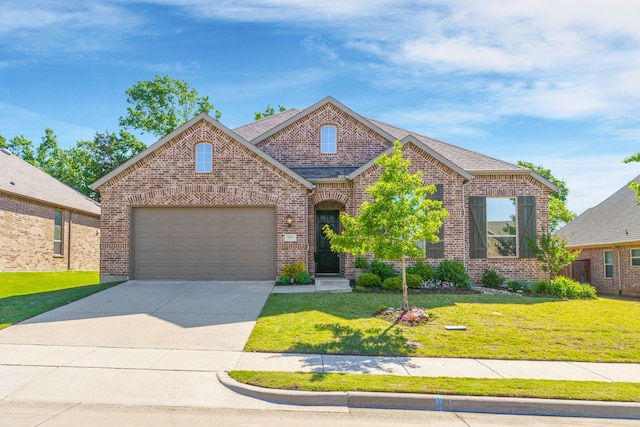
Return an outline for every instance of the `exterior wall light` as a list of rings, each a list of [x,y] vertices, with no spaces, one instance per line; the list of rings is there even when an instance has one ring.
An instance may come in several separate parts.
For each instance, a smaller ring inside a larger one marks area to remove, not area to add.
[[[289,214],[288,216],[287,214],[286,220],[287,226],[290,228],[292,226],[293,220],[292,216]]]

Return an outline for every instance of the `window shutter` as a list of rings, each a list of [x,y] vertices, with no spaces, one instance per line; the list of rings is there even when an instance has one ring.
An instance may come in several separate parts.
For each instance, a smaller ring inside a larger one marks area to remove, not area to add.
[[[487,237],[486,204],[486,198],[483,196],[469,196],[469,232],[470,258],[474,259],[487,257]]]
[[[520,196],[518,199],[518,224],[520,239],[519,245],[520,251],[520,258],[535,258],[536,256],[529,246],[527,238],[528,237],[536,240],[536,205],[535,196]]]
[[[444,225],[440,230],[438,234],[439,239],[440,239],[438,243],[433,243],[427,242],[426,247],[426,258],[444,258]],[[431,195],[426,196],[432,200],[437,200],[442,202],[444,199],[444,193],[443,184],[436,184],[436,192]]]

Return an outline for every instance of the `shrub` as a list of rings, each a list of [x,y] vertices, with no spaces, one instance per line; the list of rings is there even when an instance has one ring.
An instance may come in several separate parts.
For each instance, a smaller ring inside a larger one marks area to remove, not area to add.
[[[508,282],[508,289],[515,292],[523,291],[527,290],[528,286],[526,282],[519,280],[512,280]]]
[[[552,293],[552,289],[551,282],[547,280],[542,280],[535,282],[531,285],[530,289],[532,293],[538,294],[542,294],[551,295]]]
[[[452,260],[445,260],[447,259],[441,261],[438,268],[437,277],[439,280],[452,283],[456,285],[462,289],[469,290],[471,289],[471,283],[467,272],[462,262],[456,259]]]
[[[407,287],[410,288],[417,289],[421,287],[423,281],[422,277],[416,274],[411,274],[407,273],[406,276]]]
[[[297,273],[294,279],[295,282],[301,284],[310,284],[312,281],[311,277],[308,272],[304,271],[302,272]]]
[[[384,282],[387,278],[397,276],[397,273],[394,268],[392,264],[376,260],[373,260],[370,265],[370,272],[377,275]]]
[[[590,285],[584,285],[574,280],[561,276],[557,276],[552,283],[552,288],[553,294],[561,297],[570,299],[591,298],[596,298],[595,288]]]
[[[277,282],[280,284],[285,285],[283,284],[288,284],[291,282],[291,278],[287,276],[283,275],[281,275],[277,278]]]
[[[421,277],[423,281],[427,281],[436,277],[436,270],[432,266],[425,264],[418,260],[415,264],[406,268],[406,274],[415,274]]]
[[[361,256],[356,256],[354,260],[354,268],[359,269],[365,270],[369,269],[370,264],[369,263],[369,262],[365,257]]]
[[[484,269],[481,281],[484,286],[491,287],[499,287],[504,284],[505,278],[498,273],[494,268]]]
[[[375,274],[371,273],[363,273],[359,278],[358,282],[358,286],[367,287],[381,287],[382,285],[382,281],[380,277]]]
[[[390,277],[384,280],[382,284],[382,287],[387,290],[394,291],[401,291],[402,289],[402,281],[401,276],[393,276],[395,277]]]
[[[295,278],[298,273],[304,272],[306,271],[306,267],[303,261],[298,261],[293,263],[285,265],[284,264],[282,271],[282,275],[291,278]]]

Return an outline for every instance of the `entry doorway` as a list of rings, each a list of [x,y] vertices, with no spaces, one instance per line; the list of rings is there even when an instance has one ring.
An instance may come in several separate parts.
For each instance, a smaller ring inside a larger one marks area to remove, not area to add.
[[[315,215],[316,221],[315,233],[316,235],[315,256],[316,266],[316,274],[339,274],[340,270],[339,255],[331,250],[329,242],[322,230],[324,226],[328,224],[333,230],[339,231],[339,210],[318,210]]]

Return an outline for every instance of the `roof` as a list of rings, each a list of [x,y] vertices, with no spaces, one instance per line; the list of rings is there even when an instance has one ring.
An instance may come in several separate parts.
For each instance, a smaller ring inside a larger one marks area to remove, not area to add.
[[[636,202],[635,192],[629,188],[628,183],[612,195],[596,206],[587,210],[555,233],[569,240],[566,247],[576,247],[599,246],[640,242],[640,208]],[[632,182],[640,182],[640,175],[632,180]]]
[[[238,142],[249,150],[294,179],[309,189],[314,188],[313,184],[290,169],[269,155],[248,142],[242,137],[213,118],[205,113],[201,113],[156,142],[106,175],[94,182],[90,187],[95,190],[142,159],[172,140],[182,132],[200,121],[204,121],[216,128],[220,130],[234,140]]]
[[[100,207],[97,203],[18,157],[3,148],[0,152],[0,192],[55,206],[81,211],[98,216],[101,212]]]
[[[348,178],[346,177],[358,168],[356,167],[303,167],[297,168],[290,168],[303,177],[310,180],[323,179],[329,179]]]
[[[289,109],[287,110],[241,126],[234,129],[234,132],[248,141],[250,141],[264,134],[270,130],[276,127],[285,121],[300,113],[295,109]]]

